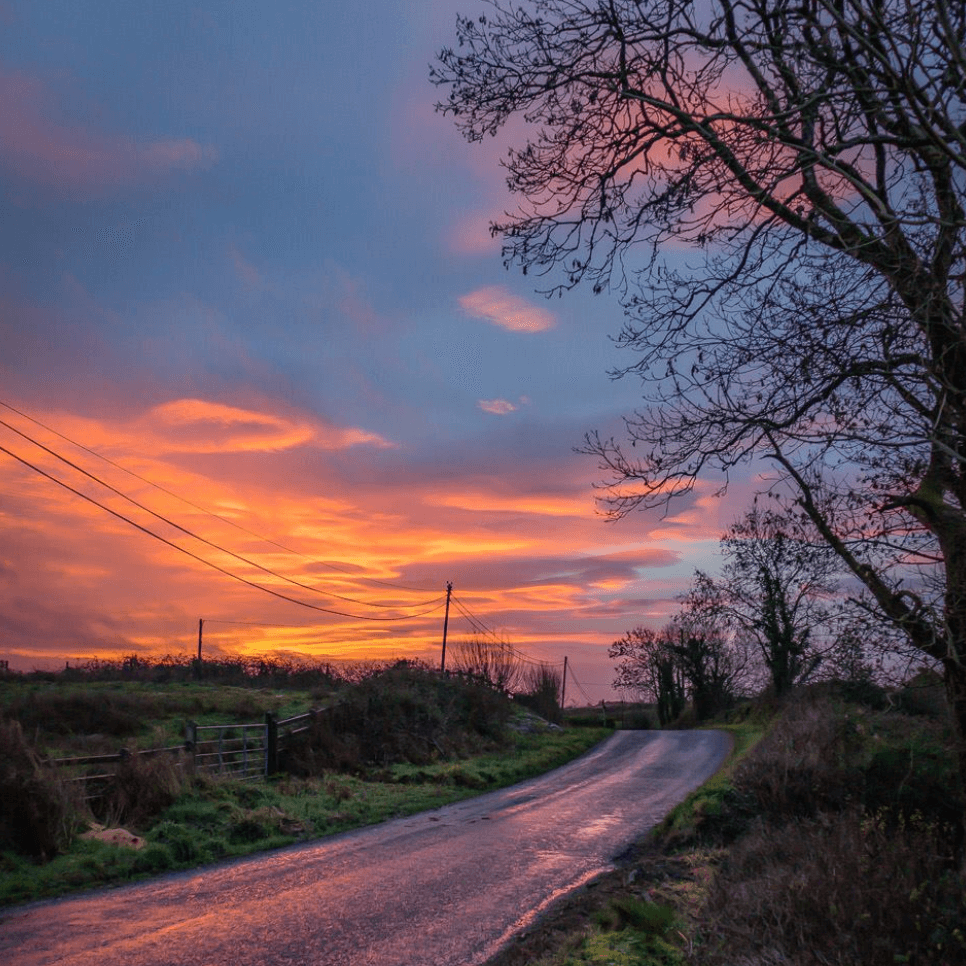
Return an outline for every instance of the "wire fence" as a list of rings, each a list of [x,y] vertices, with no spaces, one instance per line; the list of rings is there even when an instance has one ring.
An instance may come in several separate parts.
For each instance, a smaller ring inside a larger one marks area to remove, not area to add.
[[[133,757],[146,758],[169,755],[175,759],[177,766],[190,774],[220,775],[242,781],[263,780],[278,772],[282,753],[294,737],[309,730],[316,719],[331,708],[318,708],[281,720],[267,712],[263,721],[209,725],[200,725],[192,721],[185,722],[185,743],[163,748],[136,750],[122,749],[114,754],[47,759],[46,764],[57,769],[63,782],[82,786],[84,799],[91,800],[102,796],[116,779],[118,770]]]

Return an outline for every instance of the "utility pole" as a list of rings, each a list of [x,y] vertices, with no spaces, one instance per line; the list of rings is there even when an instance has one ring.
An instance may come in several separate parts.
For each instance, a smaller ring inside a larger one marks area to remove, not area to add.
[[[563,672],[561,694],[561,700],[560,704],[562,713],[565,706],[565,699],[567,678],[568,662],[568,657],[564,656]]]
[[[197,659],[195,665],[195,677],[199,680],[201,679],[202,669],[202,649],[203,627],[203,618],[199,618],[198,629],[198,640]]]
[[[447,637],[449,612],[452,589],[452,582],[447,582],[446,589],[446,600],[443,631],[442,642],[441,667],[441,673],[445,672],[446,647]]]

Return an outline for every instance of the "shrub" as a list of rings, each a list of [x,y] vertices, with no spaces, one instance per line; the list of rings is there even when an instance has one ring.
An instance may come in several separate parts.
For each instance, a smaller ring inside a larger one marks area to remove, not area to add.
[[[966,893],[937,826],[912,820],[890,825],[855,808],[833,817],[825,815],[779,826],[762,822],[731,849],[726,863],[712,882],[707,901],[706,941],[696,960],[706,966],[759,962],[779,962],[792,966],[810,966],[817,962],[854,966],[892,966],[896,963],[949,963],[966,961]]]
[[[134,868],[136,872],[154,874],[165,871],[174,867],[175,860],[170,848],[162,843],[157,842],[149,844],[136,854]]]
[[[0,846],[38,859],[47,860],[65,849],[72,839],[79,820],[79,808],[62,783],[42,765],[25,738],[19,722],[0,720]]]
[[[18,720],[28,732],[38,731],[45,734],[65,735],[80,734],[99,734],[122,739],[138,734],[149,711],[144,704],[154,705],[147,696],[124,694],[106,690],[86,691],[73,686],[66,690],[32,691],[12,702],[7,710],[9,716]]]
[[[562,722],[562,710],[559,703],[562,685],[562,673],[553,666],[541,664],[528,667],[524,677],[524,688],[515,696],[518,702],[551,722],[558,723]]]
[[[386,766],[399,762],[425,764],[435,759],[472,751],[501,741],[511,708],[505,696],[486,686],[460,677],[449,677],[417,664],[402,662],[392,667],[373,672],[342,692],[339,703],[318,714],[307,736],[285,750],[282,763],[285,770],[297,775],[320,774],[323,770],[361,771],[371,766]]]
[[[677,913],[673,906],[653,902],[633,896],[621,896],[613,900],[595,915],[596,922],[601,928],[611,930],[633,929],[640,932],[650,933],[661,936],[665,935],[677,921]]]
[[[185,779],[176,758],[167,754],[150,756],[131,752],[118,766],[114,780],[105,794],[100,806],[104,816],[112,822],[142,827],[176,801],[185,786]]]
[[[249,815],[241,817],[231,824],[228,830],[228,841],[232,844],[239,844],[254,843],[267,838],[271,835],[272,831],[267,824],[254,815]]]
[[[151,839],[155,842],[167,846],[175,863],[184,864],[202,861],[210,856],[205,847],[205,836],[195,831],[168,821],[160,824],[151,831]]]
[[[830,700],[822,694],[804,692],[789,701],[767,735],[736,768],[733,781],[734,791],[730,798],[731,808],[762,816],[773,822],[814,816],[820,811],[839,810],[854,800],[862,785],[861,773],[851,761],[856,747],[854,728],[836,709]]]

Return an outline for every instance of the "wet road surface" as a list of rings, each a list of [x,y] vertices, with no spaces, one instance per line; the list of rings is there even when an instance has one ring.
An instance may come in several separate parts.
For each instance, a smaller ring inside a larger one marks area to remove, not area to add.
[[[611,867],[612,858],[657,822],[678,802],[717,770],[731,746],[726,733],[702,732],[619,732],[582,758],[540,778],[443,808],[259,856],[111,890],[0,911],[0,962],[14,966],[327,966],[469,966],[483,962],[557,898]]]

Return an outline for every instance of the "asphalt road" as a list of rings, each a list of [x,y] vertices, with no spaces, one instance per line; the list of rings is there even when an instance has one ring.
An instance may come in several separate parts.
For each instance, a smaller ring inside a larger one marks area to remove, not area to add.
[[[559,897],[612,866],[611,859],[662,818],[672,807],[717,770],[730,749],[729,737],[722,732],[619,732],[579,760],[537,779],[436,810],[268,854],[116,889],[0,911],[0,962],[13,966],[286,966],[472,966],[483,962]]]

